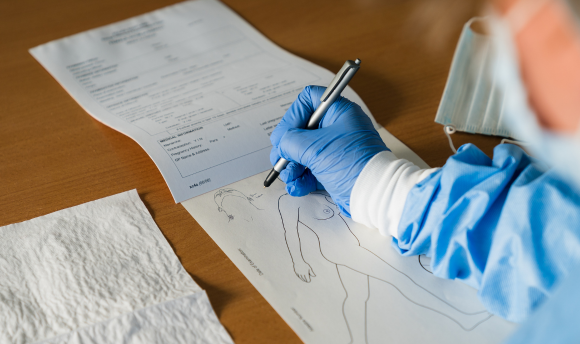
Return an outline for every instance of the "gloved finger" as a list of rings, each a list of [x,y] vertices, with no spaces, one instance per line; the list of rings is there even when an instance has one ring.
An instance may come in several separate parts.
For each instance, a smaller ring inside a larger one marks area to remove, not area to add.
[[[310,85],[306,87],[299,95],[297,99],[291,106],[274,131],[277,129],[275,140],[279,140],[283,134],[284,131],[292,128],[302,129],[306,128],[308,122],[313,112],[317,109],[321,102],[321,98],[326,90],[326,87]],[[334,101],[325,114],[319,125],[319,128],[327,127],[333,123],[353,105],[357,105],[348,99],[343,97],[339,97]]]
[[[316,150],[310,150],[310,154],[306,154],[309,150],[319,138],[322,129],[311,130],[297,129],[290,129],[283,136],[278,146],[278,154],[285,159],[292,162],[295,162],[301,165],[312,168],[313,167],[308,165],[311,154],[317,154]]]
[[[320,128],[330,126],[340,119],[351,118],[356,119],[360,113],[364,114],[364,113],[358,104],[355,103],[344,97],[339,97],[332,105],[327,111],[320,124]]]
[[[307,195],[311,192],[316,190],[317,180],[308,168],[303,174],[294,180],[287,183],[286,188],[289,195],[298,197]]]
[[[332,125],[336,122],[340,120],[349,119],[354,123],[359,123],[362,116],[362,122],[368,121],[372,127],[372,123],[368,117],[359,105],[351,101],[347,98],[340,96],[342,97],[338,97],[328,109],[324,115],[318,127],[319,128],[324,128],[328,127]]]
[[[290,162],[286,167],[285,169],[280,172],[279,178],[286,184],[295,180],[301,176],[304,172],[306,168],[302,165],[298,164],[294,162]]]
[[[326,88],[318,86],[307,86],[298,96],[296,100],[292,104],[283,117],[270,136],[271,143],[275,147],[277,146],[281,138],[285,133],[288,130],[292,128],[297,128],[301,129],[306,128],[307,123],[315,109],[317,108],[320,103],[320,98]]]
[[[352,105],[357,105],[346,98],[341,96],[336,99],[328,109],[324,115],[324,116],[319,124],[318,128],[324,128],[330,126],[340,118],[344,116],[351,116],[354,114],[349,111]]]
[[[270,161],[273,167],[276,163],[277,163],[280,158],[280,156],[278,152],[278,148],[277,146],[273,146],[270,153]]]
[[[327,127],[335,124],[340,125],[346,128],[350,131],[367,130],[375,131],[373,124],[370,118],[362,109],[359,105],[344,98],[340,103],[336,103],[336,112],[342,114],[338,116],[325,116],[323,120],[323,127]]]

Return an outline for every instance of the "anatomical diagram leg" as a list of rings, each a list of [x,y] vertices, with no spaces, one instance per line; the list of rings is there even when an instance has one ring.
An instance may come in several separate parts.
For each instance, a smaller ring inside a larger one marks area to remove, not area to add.
[[[337,266],[337,270],[346,294],[343,304],[343,313],[350,336],[350,344],[367,343],[366,336],[366,305],[369,295],[369,283],[368,276],[357,272],[344,266]]]
[[[340,266],[347,267],[359,273],[375,278],[391,285],[399,291],[407,300],[416,305],[440,314],[455,322],[466,331],[473,329],[480,323],[488,319],[491,316],[484,310],[473,312],[465,312],[447,302],[416,283],[412,279],[383,260],[370,251],[361,246],[349,245],[352,247],[337,247],[334,245],[324,245],[321,240],[321,252],[326,259]],[[341,274],[344,269],[340,269]]]

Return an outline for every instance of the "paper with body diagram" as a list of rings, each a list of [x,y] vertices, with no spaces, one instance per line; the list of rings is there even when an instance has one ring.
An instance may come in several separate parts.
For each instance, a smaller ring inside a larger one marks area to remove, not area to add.
[[[90,115],[107,125],[129,136],[142,146],[159,168],[177,203],[269,169],[270,133],[301,90],[308,85],[327,85],[334,76],[330,71],[290,54],[274,44],[220,2],[213,0],[188,1],[124,21],[51,42],[31,49],[31,53]],[[355,102],[361,99],[348,87],[343,94]]]
[[[268,189],[263,189],[262,184],[267,171],[181,203],[299,336],[306,343],[499,343],[513,330],[513,324],[489,314],[476,297],[476,290],[457,281],[443,280],[432,275],[428,257],[401,257],[391,246],[390,238],[383,237],[377,231],[355,223],[340,213],[330,197],[324,192],[315,192],[307,196],[298,198],[287,195],[282,182],[278,180]],[[406,158],[422,166],[426,165],[413,152],[381,127],[379,131],[384,140],[397,156]]]
[[[342,216],[327,195],[319,192],[298,199],[285,195],[283,183],[277,181],[267,190],[263,190],[262,183],[269,168],[270,133],[305,85],[328,85],[334,73],[288,53],[268,40],[220,2],[213,0],[198,0],[185,2],[114,24],[48,43],[32,49],[31,53],[91,116],[137,141],[153,159],[166,181],[176,202],[182,203],[237,266],[306,343],[380,343],[384,342],[475,343],[497,343],[512,329],[512,325],[488,314],[477,300],[474,290],[458,282],[441,280],[431,276],[427,257],[403,258],[391,249],[389,239]],[[397,156],[413,161],[421,167],[427,166],[396,138],[381,129],[382,137]],[[348,87],[342,94],[360,104],[365,112],[371,114],[360,98]]]

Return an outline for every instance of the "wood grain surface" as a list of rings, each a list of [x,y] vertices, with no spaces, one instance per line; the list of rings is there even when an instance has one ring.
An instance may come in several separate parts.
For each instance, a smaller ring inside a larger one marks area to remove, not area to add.
[[[206,291],[219,318],[237,343],[299,343],[299,339],[182,206],[174,203],[166,184],[153,162],[136,142],[91,118],[28,53],[29,48],[57,39],[171,5],[174,0],[1,0],[0,9],[0,226],[22,221],[131,189],[136,189],[178,257],[196,282]],[[453,44],[435,54],[424,49],[426,33],[415,30],[421,23],[413,23],[413,14],[422,1],[381,0],[307,0],[285,1],[259,0],[223,0],[226,4],[279,46],[336,73],[345,60],[359,58],[363,61],[361,70],[350,84],[366,103],[378,121],[432,166],[442,166],[451,153],[441,126],[433,122],[445,83],[454,48]],[[454,137],[456,146],[472,141],[490,156],[499,138],[457,133]],[[458,24],[450,41],[456,41],[461,30]]]

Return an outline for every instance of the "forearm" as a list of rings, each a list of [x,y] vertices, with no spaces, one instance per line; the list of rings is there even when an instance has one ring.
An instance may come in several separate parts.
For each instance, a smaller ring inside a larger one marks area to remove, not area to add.
[[[398,159],[390,150],[378,154],[369,161],[359,176],[351,193],[351,211],[352,219],[369,227],[378,229],[382,235],[398,238],[397,230],[407,195],[416,184],[438,170],[438,168],[428,169],[421,169],[412,163],[404,159]]]
[[[374,205],[375,213],[370,212],[372,204],[367,207],[368,217],[383,227],[382,232],[393,233],[397,239],[393,243],[403,255],[427,254],[432,257],[433,273],[440,277],[460,280],[478,289],[478,297],[491,312],[513,321],[521,321],[550,293],[554,284],[567,273],[571,262],[580,261],[580,198],[552,172],[544,172],[518,147],[507,145],[496,146],[493,161],[474,146],[466,145],[439,170],[432,173],[408,191],[409,185],[397,186],[407,193],[402,211],[393,197],[379,206]],[[390,222],[383,220],[386,216],[381,213],[395,212]],[[355,201],[350,207],[356,209],[360,206]],[[379,182],[376,189],[385,190]],[[359,219],[357,210],[352,219]]]
[[[301,252],[299,236],[298,235],[297,228],[293,227],[285,231],[285,238],[290,255],[294,264],[298,260],[303,260]]]

